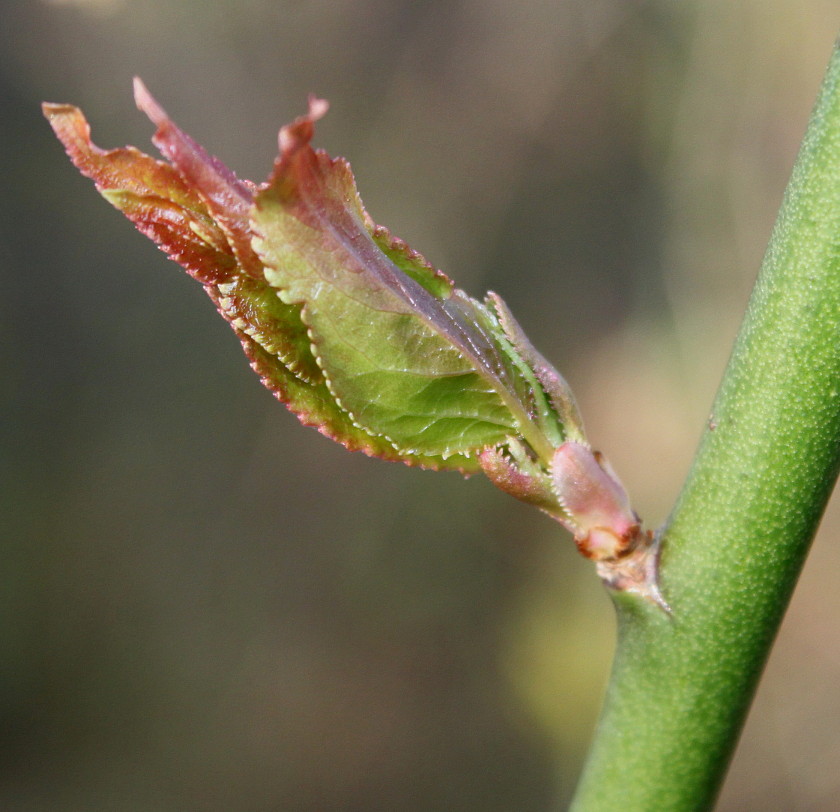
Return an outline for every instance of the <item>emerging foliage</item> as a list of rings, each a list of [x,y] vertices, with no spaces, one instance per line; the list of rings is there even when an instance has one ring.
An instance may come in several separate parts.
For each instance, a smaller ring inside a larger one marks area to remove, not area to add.
[[[173,123],[139,80],[135,82],[136,102],[158,128],[152,140],[167,160],[161,162],[130,147],[105,151],[91,143],[89,126],[78,107],[45,103],[44,112],[77,168],[94,181],[100,193],[200,283],[235,332],[261,381],[304,422],[354,451],[438,470],[484,471],[500,488],[544,510],[572,530],[583,553],[608,564],[648,557],[652,546],[615,475],[586,441],[577,408],[566,382],[531,344],[501,298],[491,292],[483,303],[470,297],[403,242],[372,221],[362,205],[349,164],[311,147],[315,122],[327,111],[327,102],[310,97],[308,113],[280,130],[278,158],[267,181],[260,185],[241,180]],[[607,581],[626,589],[612,573]]]

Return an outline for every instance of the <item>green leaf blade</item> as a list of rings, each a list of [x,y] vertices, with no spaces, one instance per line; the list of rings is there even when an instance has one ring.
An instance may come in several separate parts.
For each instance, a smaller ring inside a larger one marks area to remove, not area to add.
[[[399,451],[384,437],[371,434],[356,424],[348,413],[335,401],[324,380],[307,382],[277,362],[276,358],[255,340],[234,325],[235,330],[250,361],[252,369],[259,375],[263,384],[298,417],[302,424],[316,428],[321,434],[341,444],[350,451],[359,451],[369,456],[428,469],[456,471],[468,475],[481,470],[477,459],[459,454],[445,457],[429,454],[405,454]],[[218,299],[218,293],[208,290],[214,300]]]
[[[534,427],[528,404],[530,388],[503,351],[484,307],[453,288],[452,283],[385,231],[374,226],[361,204],[349,166],[309,147],[314,121],[320,113],[313,105],[309,114],[281,130],[281,154],[269,183],[257,193],[252,218],[256,249],[266,268],[266,277],[287,303],[300,304],[318,360],[336,400],[368,431],[385,436],[404,453],[473,454],[521,433],[544,455],[550,445]]]
[[[255,184],[237,179],[233,172],[207,152],[170,120],[139,80],[134,85],[138,104],[159,127],[154,140],[171,163],[162,162],[132,147],[102,150],[91,141],[89,126],[81,110],[71,105],[44,103],[43,111],[77,169],[94,181],[99,192],[199,282],[239,338],[251,364],[264,383],[300,420],[351,450],[427,468],[472,473],[480,470],[478,460],[456,452],[446,457],[423,453],[404,454],[388,439],[361,426],[335,401],[312,349],[310,330],[301,317],[301,305],[282,301],[264,276],[262,264],[252,247],[249,215]],[[383,229],[376,238],[401,264],[412,267],[414,277],[432,290],[445,292],[451,283]]]
[[[305,313],[311,324],[317,353],[337,401],[361,424],[387,437],[406,453],[432,453],[448,456],[458,451],[468,451],[504,441],[515,429],[510,413],[501,402],[496,392],[469,365],[459,353],[415,317],[404,314],[373,311],[335,291],[328,290],[320,294],[315,304],[307,307]]]

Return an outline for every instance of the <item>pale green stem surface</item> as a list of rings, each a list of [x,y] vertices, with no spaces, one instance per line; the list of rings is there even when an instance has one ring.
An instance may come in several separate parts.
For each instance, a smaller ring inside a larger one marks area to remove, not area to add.
[[[711,809],[733,751],[758,680],[840,465],[840,51],[836,48],[810,122],[748,310],[687,483],[663,533],[661,583],[673,617],[628,595],[618,602],[619,640],[605,707],[572,809],[576,812],[675,812]]]

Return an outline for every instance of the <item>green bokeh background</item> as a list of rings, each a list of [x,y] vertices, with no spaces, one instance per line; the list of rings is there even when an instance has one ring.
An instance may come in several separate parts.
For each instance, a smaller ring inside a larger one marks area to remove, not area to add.
[[[309,91],[332,100],[316,143],[351,160],[367,210],[476,296],[491,288],[506,299],[537,346],[563,371],[577,393],[592,440],[611,458],[650,525],[663,521],[687,469],[763,251],[840,19],[836,0],[560,1],[224,0],[216,3],[121,0],[5,0],[0,28],[0,271],[3,281],[0,316],[0,808],[7,810],[500,810],[546,810],[569,799],[596,716],[615,634],[611,608],[593,572],[558,525],[497,492],[482,478],[423,472],[350,454],[298,423],[258,384],[232,334],[198,287],[95,194],[68,163],[38,109],[41,99],[82,105],[100,146],[148,145],[152,128],[133,107],[129,80],[138,73],[181,126],[245,177],[261,181],[270,169],[278,126],[303,111]],[[840,790],[840,512],[830,510],[784,627],[720,803],[720,810],[834,810]]]

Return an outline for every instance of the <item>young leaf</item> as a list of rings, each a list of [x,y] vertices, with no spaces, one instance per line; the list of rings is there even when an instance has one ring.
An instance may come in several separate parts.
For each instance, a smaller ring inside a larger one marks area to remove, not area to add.
[[[94,180],[99,191],[134,223],[140,231],[153,240],[174,260],[183,266],[191,275],[204,284],[223,282],[234,278],[237,263],[224,234],[209,214],[202,198],[173,167],[144,154],[132,147],[104,151],[91,143],[89,126],[82,112],[74,106],[44,103],[43,111],[74,164],[86,176]]]
[[[530,387],[500,346],[484,307],[427,270],[426,264],[406,257],[401,270],[374,240],[375,227],[362,206],[348,164],[310,147],[314,121],[323,113],[324,105],[312,100],[309,114],[280,130],[281,153],[267,187],[256,195],[253,222],[256,248],[266,267],[266,277],[287,303],[301,304],[316,355],[336,400],[367,430],[388,437],[401,452],[449,455],[454,452],[475,453],[485,447],[505,443],[510,436],[524,436],[539,454],[549,456],[551,445],[534,424],[527,403]]]
[[[234,173],[220,161],[209,154],[189,136],[174,124],[163,109],[150,94],[141,80],[135,77],[134,89],[136,104],[158,128],[152,140],[166,158],[170,160],[186,183],[200,195],[210,215],[225,234],[243,272],[256,279],[263,280],[262,266],[251,246],[251,235],[248,222],[249,212],[253,203],[253,185],[238,179]]]
[[[247,212],[239,203],[250,188],[174,126],[166,126],[165,115],[139,82],[140,101],[157,116],[159,142],[169,144],[167,151],[179,159],[178,167],[158,161],[132,147],[104,151],[91,142],[89,125],[79,108],[69,105],[44,103],[43,111],[76,167],[94,181],[101,194],[204,286],[220,313],[236,331],[245,351],[265,385],[304,422],[351,449],[390,460],[437,469],[452,469],[469,473],[480,469],[476,460],[457,454],[446,459],[420,454],[408,457],[398,452],[388,440],[361,429],[335,401],[310,350],[310,341],[300,317],[300,307],[283,303],[261,273],[258,278],[244,270],[242,264],[255,261],[256,254],[245,249],[233,250],[232,239],[248,227]]]
[[[559,443],[564,438],[585,443],[583,425],[575,399],[566,381],[548,361],[536,350],[502,298],[490,291],[487,295],[487,302],[492,309],[501,328],[517,356],[534,376],[533,390],[537,392],[541,390],[548,399],[548,403],[541,397],[538,419],[545,432],[551,433],[554,426],[559,423],[563,430],[563,434],[555,440]]]
[[[262,187],[242,180],[177,127],[138,79],[134,81],[137,104],[158,127],[153,140],[170,163],[158,161],[130,147],[105,151],[93,145],[84,115],[74,106],[45,104],[43,110],[76,166],[96,183],[98,190],[197,280],[236,333],[261,381],[303,421],[353,450],[414,465],[470,473],[481,469],[503,490],[543,510],[572,530],[583,553],[596,560],[603,579],[614,588],[636,591],[664,606],[655,584],[655,546],[651,535],[643,532],[625,492],[603,457],[588,446],[573,396],[563,378],[531,344],[501,298],[490,293],[484,304],[468,296],[418,254],[371,220],[361,203],[349,164],[310,147],[315,123],[327,110],[327,103],[311,97],[308,113],[280,130],[280,153],[269,179]]]

